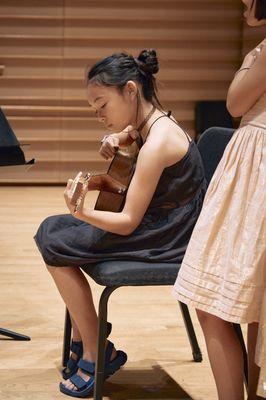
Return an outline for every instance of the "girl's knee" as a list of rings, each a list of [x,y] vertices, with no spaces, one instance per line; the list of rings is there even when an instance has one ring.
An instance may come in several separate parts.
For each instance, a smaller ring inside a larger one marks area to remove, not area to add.
[[[208,321],[211,316],[212,315],[202,310],[196,309],[196,313],[199,321],[200,323],[204,323]]]
[[[51,274],[54,273],[57,267],[49,265],[50,264],[45,263],[46,267],[49,273],[50,271]]]
[[[221,331],[226,327],[229,326],[231,330],[232,328],[233,330],[232,325],[229,321],[224,320],[217,316],[204,311],[200,310],[197,309],[196,311],[198,319],[202,328],[214,328]]]
[[[214,315],[202,310],[196,309],[197,316],[199,321],[201,325],[209,323],[221,323],[222,321],[220,318]]]

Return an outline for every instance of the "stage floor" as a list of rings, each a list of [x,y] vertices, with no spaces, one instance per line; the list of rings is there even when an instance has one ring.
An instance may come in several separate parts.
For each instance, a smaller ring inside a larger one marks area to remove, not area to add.
[[[48,216],[68,212],[63,197],[64,187],[17,187],[1,186],[0,191],[0,280],[1,284],[0,297],[0,327],[19,332],[31,336],[31,341],[25,342],[13,341],[0,336],[0,400],[54,400],[68,398],[57,390],[60,379],[61,358],[64,318],[64,305],[36,247],[33,237],[41,221]],[[188,399],[201,400],[217,400],[215,387],[207,357],[202,333],[193,310],[191,312],[196,332],[203,355],[203,363],[193,362],[190,346],[178,305],[171,295],[171,287],[145,287],[143,288],[120,288],[111,296],[108,320],[113,323],[113,332],[111,338],[117,348],[127,352],[129,359],[125,367],[106,382],[104,389],[105,400],[156,400]],[[96,305],[102,290],[101,287],[92,282],[92,287]],[[95,195],[89,195],[87,202],[94,201]]]

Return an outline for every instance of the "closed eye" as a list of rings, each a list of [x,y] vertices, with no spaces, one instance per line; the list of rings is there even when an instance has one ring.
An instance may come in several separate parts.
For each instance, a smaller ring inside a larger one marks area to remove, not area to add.
[[[100,108],[100,109],[95,111],[95,114],[98,115],[99,111],[104,109],[107,104],[106,102],[105,104],[103,104]]]

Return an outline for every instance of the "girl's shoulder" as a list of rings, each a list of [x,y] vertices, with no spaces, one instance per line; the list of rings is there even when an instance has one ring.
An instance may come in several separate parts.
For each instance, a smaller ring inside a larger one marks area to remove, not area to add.
[[[174,117],[171,114],[170,118],[166,113],[159,118],[158,119],[152,126],[148,136],[152,136],[162,140],[167,136],[170,135],[176,136],[176,134],[182,135],[180,136],[182,137],[186,137],[186,133],[185,132]]]
[[[160,151],[164,153],[165,157],[165,162],[166,166],[171,165],[183,158],[187,152],[189,147],[190,141],[188,136],[175,120],[174,120],[166,116],[159,119],[156,124],[154,124],[145,143],[145,146],[143,146],[143,152],[154,151]]]

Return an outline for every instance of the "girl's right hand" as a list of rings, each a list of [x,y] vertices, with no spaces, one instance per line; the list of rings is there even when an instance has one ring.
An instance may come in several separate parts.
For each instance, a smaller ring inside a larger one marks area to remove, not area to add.
[[[128,146],[132,144],[136,139],[139,135],[136,129],[135,129],[130,125],[129,124],[122,132],[118,133],[116,133],[104,136],[104,137],[101,142],[102,143],[101,147],[99,151],[103,158],[108,159],[113,157],[116,153],[120,146]]]
[[[102,139],[101,143],[101,147],[99,151],[100,155],[107,160],[110,158],[112,158],[116,153],[119,148],[119,139],[117,135],[115,134],[109,134],[111,135],[107,135]]]

